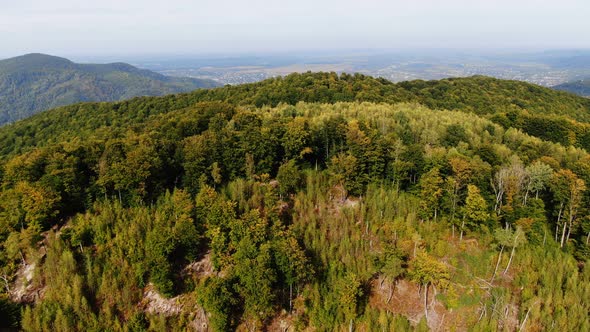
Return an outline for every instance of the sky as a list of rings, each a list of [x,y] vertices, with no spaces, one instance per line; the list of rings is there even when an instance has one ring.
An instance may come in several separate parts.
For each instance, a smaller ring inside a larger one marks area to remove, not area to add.
[[[531,49],[590,48],[590,0],[295,0],[93,0],[0,0],[0,56],[14,56],[26,53],[37,52],[63,55],[172,54],[201,54],[259,52],[285,52],[310,50],[395,49]]]

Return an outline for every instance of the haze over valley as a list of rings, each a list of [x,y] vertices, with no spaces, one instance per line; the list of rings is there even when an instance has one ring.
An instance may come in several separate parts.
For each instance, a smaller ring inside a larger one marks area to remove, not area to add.
[[[530,52],[519,50],[500,51],[496,50],[418,50],[392,51],[367,50],[363,51],[327,51],[314,53],[294,52],[296,54],[221,55],[216,58],[202,55],[169,57],[165,55],[150,57],[130,57],[129,61],[140,67],[156,71],[166,75],[184,77],[207,78],[225,84],[237,84],[254,82],[273,77],[286,75],[293,72],[319,71],[355,73],[356,72],[375,77],[381,77],[396,82],[420,79],[424,80],[481,75],[504,79],[525,81],[549,87],[590,77],[590,51],[582,50],[553,50]]]

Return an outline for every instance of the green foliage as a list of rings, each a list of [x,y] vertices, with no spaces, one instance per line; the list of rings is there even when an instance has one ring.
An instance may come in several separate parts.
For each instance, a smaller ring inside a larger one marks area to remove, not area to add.
[[[91,101],[109,101],[122,100],[138,96],[151,96],[190,91],[198,88],[218,86],[215,82],[209,80],[167,77],[147,70],[141,70],[125,63],[103,64],[77,64],[62,58],[41,54],[29,54],[22,56],[0,61],[0,99],[4,100],[0,108],[0,124],[16,121],[44,110],[75,103]]]
[[[410,261],[410,266],[408,272],[409,277],[416,282],[428,286],[426,285],[432,284],[444,290],[448,286],[450,278],[450,273],[448,268],[444,263],[440,262],[425,252],[419,252],[413,260]]]
[[[544,141],[512,128],[505,129],[476,114],[427,109],[416,104],[387,104],[397,98],[431,94],[434,82],[393,83],[359,76],[327,74],[299,74],[251,85],[158,98],[142,98],[114,104],[86,104],[52,111],[56,121],[48,122],[43,114],[0,130],[2,181],[0,188],[0,270],[8,288],[23,280],[21,271],[36,264],[30,289],[44,289],[42,298],[22,311],[23,330],[186,330],[204,316],[214,330],[268,329],[282,319],[302,330],[377,329],[380,325],[395,329],[425,328],[432,317],[411,324],[406,318],[416,301],[398,302],[401,291],[422,287],[425,309],[443,302],[436,310],[453,310],[443,328],[472,326],[476,329],[519,329],[505,324],[527,318],[525,329],[550,329],[552,315],[561,329],[584,329],[588,324],[588,275],[586,267],[588,220],[586,183],[590,178],[589,157],[585,150]],[[501,81],[473,78],[441,81],[452,91],[473,81],[500,90]],[[148,313],[154,294],[163,295],[172,311]],[[299,100],[335,102],[341,99],[369,99],[386,103],[306,103]],[[481,109],[469,108],[475,113],[496,112],[496,107],[485,108],[487,96],[465,96],[481,102]],[[464,220],[470,231],[465,238],[456,235],[455,227]],[[561,309],[572,304],[572,323]],[[447,106],[472,107],[451,98]],[[279,106],[254,108],[250,104]],[[511,122],[519,115],[509,113]]]
[[[476,227],[483,224],[489,220],[490,216],[488,212],[486,200],[481,196],[479,188],[473,185],[468,185],[467,190],[467,195],[464,209],[465,217],[471,227]]]
[[[238,305],[238,295],[234,293],[230,282],[222,278],[216,277],[211,277],[204,280],[204,282],[198,287],[197,291],[199,302],[207,312],[211,314],[211,326],[214,331],[226,331],[232,329],[236,323],[232,314],[236,311],[231,309]]]
[[[458,124],[453,124],[455,125],[450,125],[446,130],[446,134],[444,138],[444,143],[445,141],[448,146],[455,146],[461,142],[468,142],[468,140],[466,132],[464,127]]]
[[[289,160],[289,161],[281,165],[278,170],[276,178],[279,183],[279,189],[282,195],[293,194],[300,186],[302,182],[302,177],[301,173],[296,164],[294,160]]]
[[[428,219],[436,217],[440,208],[440,202],[443,192],[442,188],[443,180],[437,167],[433,168],[421,177],[420,182],[421,214],[423,217]]]
[[[359,298],[363,296],[362,283],[361,279],[353,273],[348,272],[340,281],[337,286],[340,297],[339,298],[341,307],[346,321],[352,320],[357,317],[358,312]]]

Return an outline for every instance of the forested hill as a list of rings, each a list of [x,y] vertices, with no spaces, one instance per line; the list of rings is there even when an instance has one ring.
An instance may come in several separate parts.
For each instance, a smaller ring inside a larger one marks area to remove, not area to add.
[[[139,69],[124,63],[100,64],[77,64],[63,58],[41,54],[30,54],[0,61],[0,125],[9,122],[13,122],[41,111],[65,105],[86,101],[113,101],[127,99],[137,96],[151,96],[190,91],[201,88],[218,86],[214,81],[196,79],[167,77],[151,71]]]
[[[553,87],[554,89],[559,90],[565,91],[586,97],[590,97],[590,79],[582,79],[584,80],[579,80],[571,82],[564,83]]]
[[[31,331],[418,331],[434,330],[485,331],[589,331],[590,325],[590,155],[583,149],[530,136],[515,128],[540,128],[557,120],[584,128],[585,99],[524,84],[478,77],[434,82],[393,83],[368,77],[320,73],[291,75],[254,84],[159,97],[142,97],[114,103],[84,103],[51,110],[0,129],[0,326]],[[435,106],[450,103],[462,112],[432,109],[417,103]],[[580,123],[564,115],[569,107]],[[580,137],[573,130],[567,140]]]
[[[389,103],[406,102],[417,102],[434,109],[458,110],[476,113],[480,115],[525,110],[533,114],[562,115],[581,121],[590,121],[590,100],[571,94],[542,87],[527,82],[503,80],[481,76],[475,76],[467,78],[456,78],[428,81],[419,80],[396,83],[392,83],[384,79],[360,75],[343,74],[339,76],[333,73],[308,73],[306,74],[293,74],[256,83],[205,91],[198,93],[199,100],[221,100],[237,104],[261,106],[266,105],[274,106],[281,102],[293,104],[299,101],[331,103],[341,101],[364,101]]]
[[[257,83],[194,91],[190,93],[171,95],[161,97],[137,98],[115,103],[85,103],[68,106],[42,113],[8,127],[0,128],[0,151],[3,155],[29,147],[53,141],[58,137],[64,139],[75,136],[85,136],[87,132],[106,126],[111,131],[141,123],[151,116],[191,106],[200,101],[221,101],[236,105],[260,107],[264,105],[273,106],[284,103],[293,105],[301,101],[326,103],[364,101],[394,104],[400,102],[416,102],[434,109],[456,110],[483,115],[506,128],[515,127],[535,136],[558,143],[590,149],[590,99],[518,81],[510,81],[478,76],[467,78],[458,78],[435,81],[412,81],[395,84],[385,80],[367,76],[329,73],[305,73],[270,79]]]

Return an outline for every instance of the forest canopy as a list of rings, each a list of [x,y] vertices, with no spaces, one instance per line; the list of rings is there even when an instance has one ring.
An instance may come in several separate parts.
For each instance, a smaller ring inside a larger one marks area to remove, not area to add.
[[[0,129],[2,145],[0,208],[0,266],[4,285],[0,313],[12,325],[27,330],[203,330],[317,329],[322,330],[426,330],[442,326],[468,330],[588,330],[590,303],[590,214],[589,207],[590,155],[577,144],[531,136],[516,124],[521,117],[567,119],[567,123],[584,126],[586,105],[577,97],[532,86],[480,77],[439,81],[449,89],[439,95],[434,82],[393,83],[364,76],[322,74],[293,75],[254,84],[155,98],[140,98],[118,103],[81,104],[57,109]],[[474,95],[471,85],[506,96]],[[526,106],[511,106],[516,94],[526,101]]]

